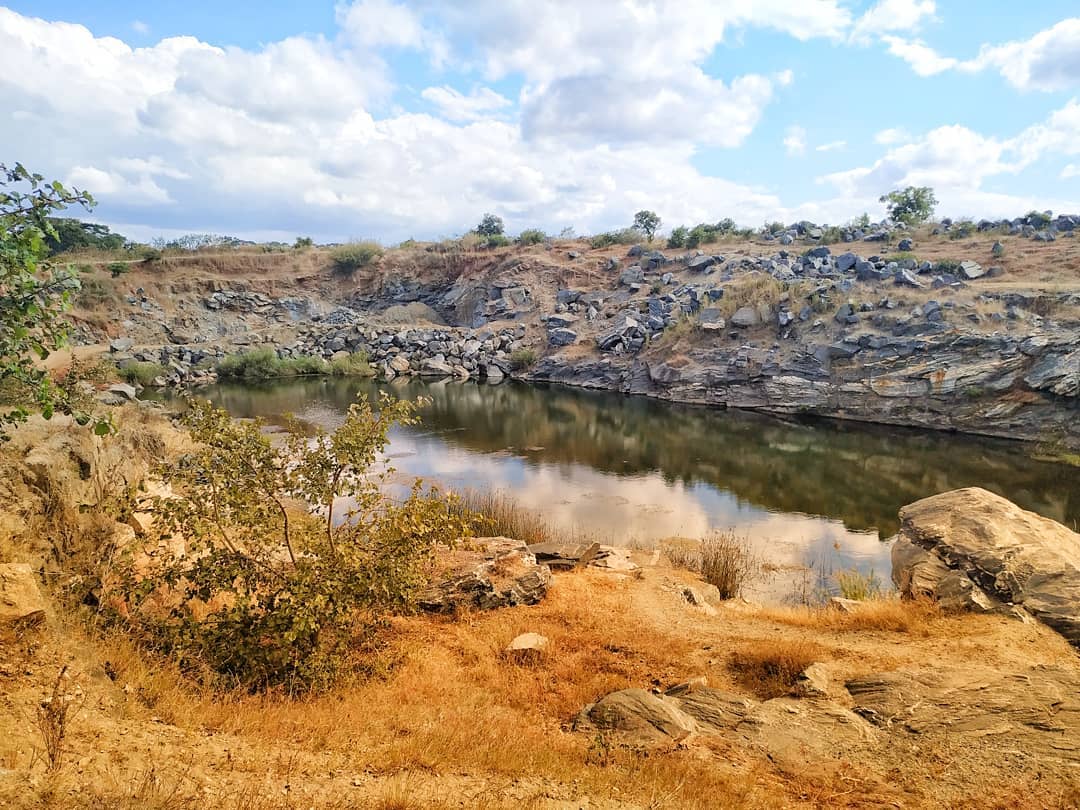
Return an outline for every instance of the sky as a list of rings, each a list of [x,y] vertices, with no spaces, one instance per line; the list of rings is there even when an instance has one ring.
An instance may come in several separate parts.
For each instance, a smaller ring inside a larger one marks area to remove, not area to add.
[[[91,218],[135,239],[208,232],[261,240],[434,239],[462,234],[489,212],[502,216],[511,234],[527,228],[587,234],[629,225],[637,209],[655,210],[669,228],[730,217],[748,227],[775,220],[841,224],[865,212],[881,217],[880,195],[908,184],[933,186],[942,216],[1013,217],[1034,209],[1080,214],[1080,17],[1076,0],[1046,0],[1030,4],[983,0],[397,0],[140,3],[116,0],[33,0],[0,5],[0,163],[15,163],[89,191],[100,201]]]

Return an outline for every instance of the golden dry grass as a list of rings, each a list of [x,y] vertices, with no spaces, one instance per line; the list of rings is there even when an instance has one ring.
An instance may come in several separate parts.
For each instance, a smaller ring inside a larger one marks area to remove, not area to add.
[[[728,666],[741,686],[763,700],[784,696],[790,693],[799,675],[813,663],[827,661],[834,656],[820,644],[799,640],[763,640],[750,643],[732,653]]]
[[[762,618],[794,627],[813,630],[853,632],[870,631],[881,631],[913,634],[923,636],[948,632],[948,627],[955,627],[962,622],[971,622],[973,617],[949,617],[944,615],[935,603],[929,600],[906,601],[895,598],[867,599],[850,613],[830,606],[776,606],[763,608],[759,614]]]

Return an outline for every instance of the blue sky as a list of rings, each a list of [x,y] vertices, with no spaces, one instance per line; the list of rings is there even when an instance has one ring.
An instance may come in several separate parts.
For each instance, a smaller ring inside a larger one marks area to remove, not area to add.
[[[358,0],[354,2],[161,4],[36,0],[0,5],[0,108],[5,119],[0,161],[16,162],[88,189],[101,200],[93,217],[137,238],[204,231],[260,238],[429,238],[463,233],[487,210],[504,216],[510,229],[574,227],[580,234],[625,225],[639,208],[655,209],[668,227],[731,216],[745,225],[804,218],[833,223],[882,210],[876,198],[896,185],[933,185],[945,215],[1013,216],[1035,207],[1080,212],[1080,18],[1075,0],[1020,4],[936,0],[616,0],[528,2],[524,0]]]

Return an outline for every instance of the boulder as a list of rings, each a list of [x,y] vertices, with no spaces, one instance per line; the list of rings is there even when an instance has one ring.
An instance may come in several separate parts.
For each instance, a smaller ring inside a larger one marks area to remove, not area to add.
[[[1004,498],[980,488],[965,488],[926,498],[901,509],[901,529],[893,550],[893,578],[904,597],[926,596],[980,610],[987,610],[1019,608],[1061,633],[1072,644],[1080,648],[1080,536],[1059,523],[1024,510]]]
[[[420,368],[420,374],[424,376],[440,376],[447,377],[454,376],[454,371],[453,367],[444,362],[430,358],[423,361]]]
[[[432,584],[423,593],[418,601],[420,608],[430,612],[450,612],[463,608],[492,609],[509,606],[536,604],[545,597],[551,577],[550,568],[539,563],[523,542],[506,538],[474,538],[467,545],[442,556],[438,561]]]
[[[549,331],[548,336],[548,341],[551,346],[560,347],[570,345],[577,341],[578,333],[568,328],[556,328]]]
[[[697,725],[693,718],[682,710],[677,700],[640,689],[625,689],[605,696],[584,708],[575,722],[575,729],[592,728],[603,731],[619,732],[629,737],[635,742],[644,743],[662,741],[666,738],[677,741],[684,739],[696,731]]]
[[[568,543],[550,542],[531,545],[527,547],[528,551],[535,556],[538,562],[546,565],[555,570],[569,570],[587,565],[600,553],[600,543]]]
[[[123,383],[116,383],[108,387],[107,391],[127,401],[136,401],[138,390],[132,385]]]
[[[130,351],[134,344],[132,339],[125,337],[121,337],[110,341],[109,346],[111,352],[116,353],[120,353]]]
[[[761,323],[760,313],[756,307],[748,306],[743,306],[734,313],[731,318],[731,325],[741,328],[747,328],[755,326]]]
[[[22,563],[0,564],[0,627],[20,626],[25,627],[39,624],[45,620],[46,605],[30,565]]]
[[[986,271],[977,262],[971,261],[962,261],[960,264],[960,275],[967,280],[972,280],[977,279],[985,275]]]
[[[513,660],[523,663],[538,660],[545,653],[549,645],[549,638],[534,632],[529,632],[516,636],[505,649],[507,656]]]

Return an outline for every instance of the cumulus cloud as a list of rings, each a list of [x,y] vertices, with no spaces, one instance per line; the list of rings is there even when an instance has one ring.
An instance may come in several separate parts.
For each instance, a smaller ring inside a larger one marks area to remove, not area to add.
[[[1024,41],[1015,41],[995,46],[984,46],[976,58],[960,66],[967,71],[975,72],[987,69],[996,69],[1013,86],[1022,90],[1054,91],[1080,86],[1080,17],[1064,20]]]
[[[912,40],[890,35],[885,35],[880,39],[887,44],[889,53],[906,61],[919,76],[928,77],[954,68],[960,63],[957,59],[941,55],[921,40]]]
[[[888,146],[909,141],[911,138],[911,134],[902,128],[887,128],[876,133],[874,137],[875,143]]]
[[[804,154],[806,150],[806,129],[798,125],[794,125],[787,128],[783,143],[788,156],[798,156]]]
[[[815,147],[815,151],[820,152],[828,152],[842,150],[847,147],[847,142],[844,140],[837,140],[821,144]]]
[[[487,87],[477,88],[467,95],[446,84],[440,87],[429,87],[422,91],[421,95],[437,107],[443,117],[456,121],[467,121],[482,118],[512,105],[510,100]]]
[[[872,36],[890,32],[915,30],[926,20],[933,18],[936,11],[935,0],[881,0],[868,10],[855,22],[850,35],[853,41],[862,42],[869,42]]]
[[[1067,164],[1063,169],[1060,175],[1061,179],[1069,179],[1075,177],[1080,177],[1080,165],[1076,164]]]

